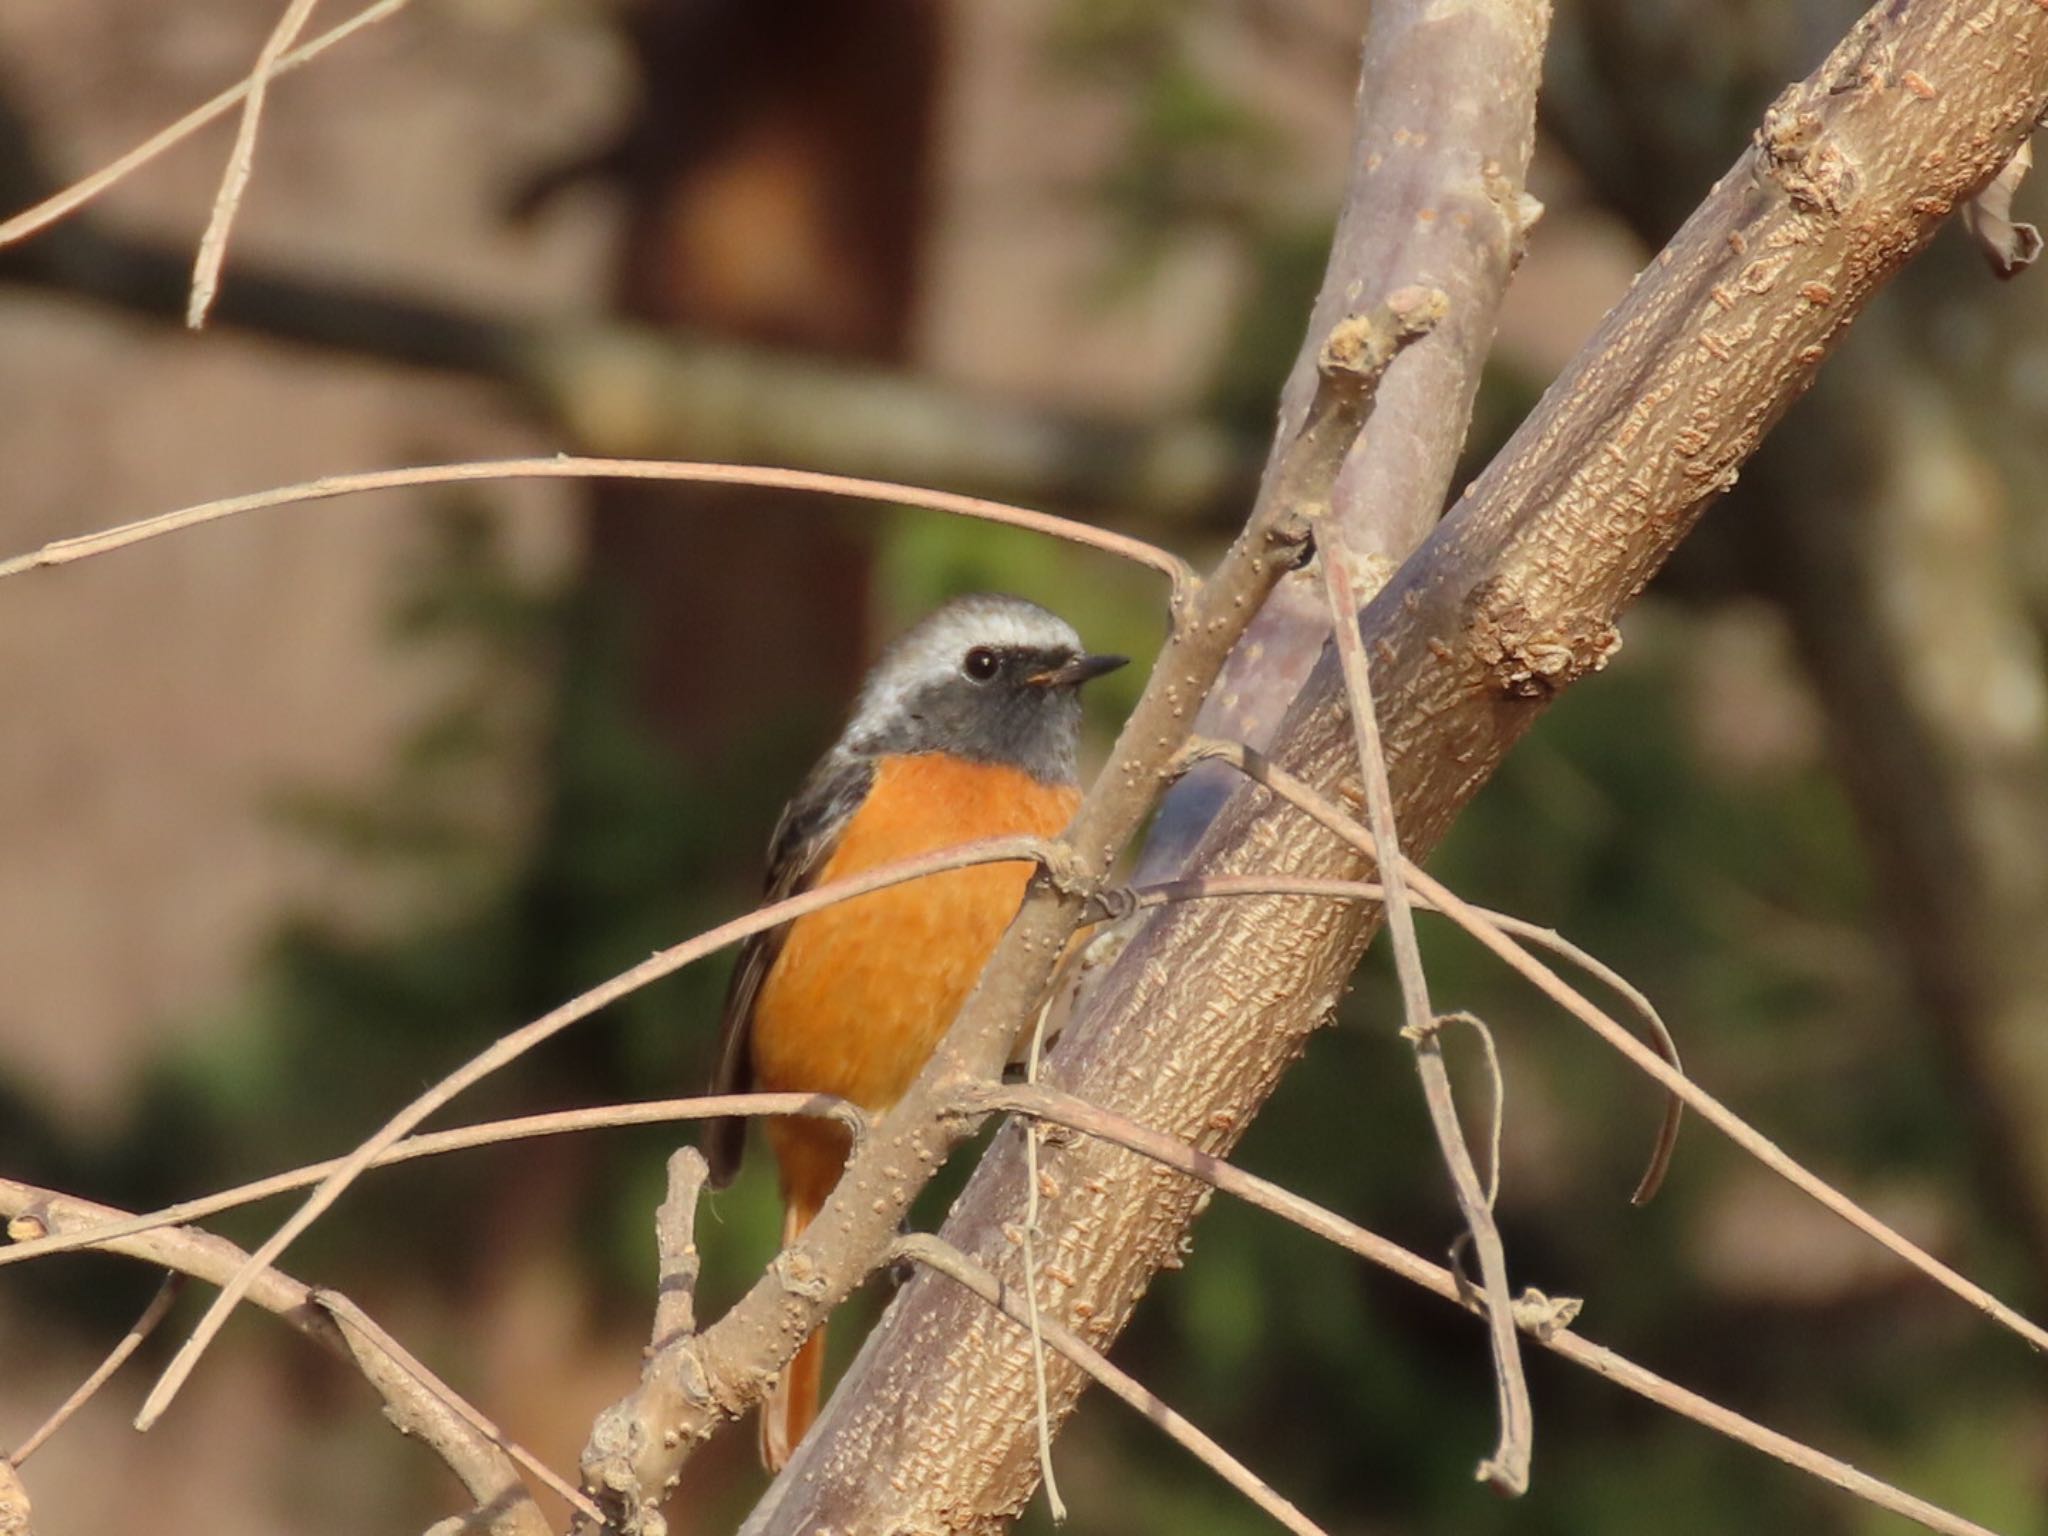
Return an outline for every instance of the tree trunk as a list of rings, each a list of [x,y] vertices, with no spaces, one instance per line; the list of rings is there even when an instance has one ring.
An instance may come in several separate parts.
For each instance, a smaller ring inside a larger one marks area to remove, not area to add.
[[[621,265],[620,309],[635,319],[846,358],[899,362],[907,351],[925,211],[938,66],[938,10],[929,0],[658,0],[639,11],[632,33],[645,96],[641,119],[618,158],[631,211]],[[866,620],[869,541],[805,505],[757,492],[610,487],[599,492],[593,527],[593,580],[625,599],[649,705],[663,732],[697,761],[713,761],[759,721],[759,680],[768,667],[822,701],[845,697],[859,680]]]

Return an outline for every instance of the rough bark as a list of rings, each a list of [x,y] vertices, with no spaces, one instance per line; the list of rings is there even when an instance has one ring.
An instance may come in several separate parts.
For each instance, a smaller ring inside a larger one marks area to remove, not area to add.
[[[1424,854],[1557,692],[1603,664],[1618,642],[1615,620],[1812,377],[1832,341],[1957,205],[1997,173],[2048,104],[2048,9],[2030,0],[2003,0],[1964,14],[1960,7],[1879,5],[1811,75],[1775,102],[1750,146],[1605,322],[1488,471],[1363,614],[1405,847]],[[1049,1067],[1055,1084],[1213,1152],[1232,1146],[1289,1061],[1331,1010],[1376,917],[1275,897],[1194,905],[1162,915],[1137,937],[1064,1038]],[[999,1530],[1036,1486],[1029,1346],[1020,1331],[942,1285],[919,1279],[900,1295],[750,1531]],[[1177,1262],[1204,1192],[1125,1153],[1081,1140],[1046,1152],[1041,1186],[1040,1305],[1095,1342],[1112,1339],[1158,1267]],[[1195,852],[1195,873],[1361,876],[1361,862],[1329,837],[1240,789]],[[1011,1284],[1021,1283],[1014,1226],[1024,1208],[1020,1136],[1002,1135],[946,1223],[946,1238]],[[1274,753],[1286,768],[1355,805],[1358,793],[1340,681],[1326,655],[1280,726]],[[1064,1416],[1081,1387],[1074,1370],[1050,1363],[1054,1412]]]

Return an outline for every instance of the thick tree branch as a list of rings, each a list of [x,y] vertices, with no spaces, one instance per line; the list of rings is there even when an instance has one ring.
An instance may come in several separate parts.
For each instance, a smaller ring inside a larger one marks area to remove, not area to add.
[[[1214,1470],[1245,1498],[1297,1536],[1325,1536],[1322,1530],[1201,1430],[1064,1326],[1034,1319],[1028,1297],[1019,1297],[987,1271],[930,1234],[908,1234],[894,1245],[895,1256],[940,1272],[1004,1314],[1027,1333],[1038,1328],[1048,1344]]]
[[[1408,295],[1450,315],[1448,340],[1431,336],[1388,372],[1380,397],[1397,414],[1381,425],[1378,410],[1351,451],[1352,461],[1389,467],[1379,512],[1333,485],[1328,516],[1374,552],[1405,552],[1436,515],[1458,450],[1499,298],[1519,248],[1526,172],[1548,6],[1537,0],[1484,4],[1387,3],[1374,7],[1351,177],[1335,253],[1282,411],[1277,444],[1288,444],[1313,411],[1317,360],[1336,319],[1360,303]],[[921,1285],[900,1299],[785,1479],[749,1530],[795,1532],[821,1525],[871,1530],[921,1522],[975,1530],[1021,1507],[1035,1477],[1011,1435],[1001,1345],[976,1332],[954,1298],[946,1324],[962,1331],[936,1354],[912,1343],[920,1325],[906,1320],[935,1294]],[[1313,584],[1294,603],[1276,594],[1203,706],[1199,720],[1231,730],[1268,731],[1328,629]],[[1005,1231],[1021,1207],[1023,1170],[999,1156],[1006,1179],[998,1186],[987,1163],[947,1229],[1015,1284]],[[1057,1296],[1052,1305],[1090,1336],[1110,1336],[1193,1208],[1194,1192],[1184,1192],[1179,1211],[1133,1245],[1128,1287]],[[1154,876],[1171,870],[1215,807],[1219,784],[1178,786],[1154,829],[1143,871]],[[1050,1217],[1047,1272],[1097,1267],[1097,1234]],[[1207,968],[1212,1007],[1257,1009],[1226,973]],[[1419,451],[1432,484],[1389,472]],[[1262,494],[1285,479],[1288,453],[1275,448]],[[1064,1413],[1080,1381],[1066,1372],[1054,1403]],[[1192,1059],[1174,1055],[1157,1087],[1192,1069]],[[960,1383],[936,1397],[911,1385],[921,1378]],[[1216,1109],[1215,1124],[1230,1124],[1234,1110]]]
[[[1871,296],[2014,151],[2048,100],[2048,11],[2028,0],[1998,0],[1979,9],[1879,6],[1811,76],[1774,103],[1753,143],[1607,320],[1481,480],[1365,612],[1403,844],[1423,856],[1557,692],[1604,663],[1617,642],[1614,621],[1805,385],[1831,345]],[[1276,896],[1182,906],[1157,916],[1133,941],[1052,1054],[1048,1079],[1207,1150],[1227,1150],[1335,1001],[1373,926],[1370,913]],[[920,1281],[901,1293],[794,1466],[802,1485],[756,1518],[753,1531],[871,1531],[924,1522],[952,1530],[992,1530],[1021,1505],[1034,1480],[1027,1362],[1013,1340],[991,1337],[970,1304]],[[1122,1152],[1086,1143],[1046,1151],[1045,1250],[1067,1277],[1049,1311],[1099,1342],[1113,1337],[1157,1267],[1178,1255],[1201,1192],[1182,1179],[1159,1180]],[[1326,831],[1289,825],[1256,790],[1236,794],[1195,857],[1199,875],[1360,875],[1366,864]],[[1358,800],[1339,679],[1326,657],[1284,722],[1274,748],[1280,763],[1347,804]],[[1005,1228],[1024,1206],[1019,1135],[1004,1133],[957,1204],[944,1235],[1012,1285],[1019,1280]],[[1081,1381],[1055,1365],[1054,1405],[1071,1405]],[[1930,91],[1898,87],[1907,69]]]
[[[1919,301],[1869,315],[1855,335],[1856,367],[1830,373],[1801,412],[1801,431],[1779,437],[1746,473],[1742,496],[1754,510],[1731,524],[1743,573],[1784,610],[1827,719],[1836,767],[1855,807],[1896,942],[1892,949],[1937,1047],[1983,1196],[2002,1237],[2024,1247],[2035,1305],[2048,1270],[2048,1137],[2039,1107],[2048,1097],[2048,951],[2037,940],[2048,924],[2048,731],[2048,667],[2027,587],[2039,574],[2012,556],[2027,492],[2001,497],[1992,486],[1998,468],[2039,485],[2032,405],[2007,387],[2013,358],[2033,344],[2034,321],[1999,327],[1988,311],[2040,299],[1980,285],[1957,295],[1952,270],[1910,274]],[[1598,4],[1576,17],[1584,57],[1600,72],[1562,100],[1611,102],[1615,118],[1599,124],[1562,116],[1554,125],[1607,204],[1649,239],[1667,217],[1658,182],[1609,157],[1618,144],[1686,179],[1712,173],[1697,131],[1731,83],[1641,70],[1642,19],[1626,5]],[[2009,335],[1991,356],[1944,360],[1939,342],[1956,328],[1959,304],[1968,321]],[[2025,157],[2016,154],[1986,192],[2010,185]]]

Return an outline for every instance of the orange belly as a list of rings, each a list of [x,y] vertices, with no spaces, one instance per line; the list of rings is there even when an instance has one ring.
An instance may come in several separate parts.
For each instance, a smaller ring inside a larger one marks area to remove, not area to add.
[[[844,902],[796,921],[762,986],[752,1021],[753,1080],[760,1090],[831,1093],[876,1113],[893,1105],[924,1066],[1019,907],[1032,865],[1008,861],[948,872]],[[1018,769],[920,753],[881,759],[873,786],[817,878],[820,884],[906,858],[991,836],[1054,835],[1064,829],[1079,799],[1077,788],[1044,784]],[[836,1180],[846,1147],[844,1133],[824,1121],[771,1120],[770,1132],[789,1193],[821,1200]]]

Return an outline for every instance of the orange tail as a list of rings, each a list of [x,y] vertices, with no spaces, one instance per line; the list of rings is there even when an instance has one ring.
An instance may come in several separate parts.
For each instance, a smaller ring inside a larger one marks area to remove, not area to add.
[[[759,1425],[760,1452],[763,1465],[772,1473],[781,1471],[819,1413],[825,1358],[826,1328],[822,1325],[803,1343],[762,1406]],[[816,1204],[792,1199],[785,1211],[783,1241],[785,1248],[803,1232],[816,1212]]]

